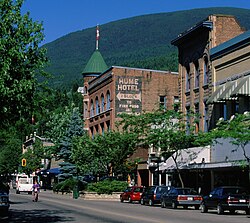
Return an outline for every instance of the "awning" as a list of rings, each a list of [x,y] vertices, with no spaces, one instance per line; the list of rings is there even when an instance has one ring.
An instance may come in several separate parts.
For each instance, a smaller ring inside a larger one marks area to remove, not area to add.
[[[218,101],[234,100],[237,100],[237,97],[232,97],[231,95],[233,91],[234,91],[238,84],[238,80],[233,81],[229,82],[228,82],[224,85],[227,85],[224,87],[226,87],[222,94],[219,96]]]
[[[177,157],[176,160],[177,164],[179,169],[190,169],[190,165],[201,163],[209,163],[210,161],[210,146],[207,146],[203,147],[197,147],[181,150],[173,154],[173,156],[169,157],[166,161],[161,163],[159,167],[159,170],[163,170],[170,171],[174,169],[176,169],[176,165],[172,157]]]
[[[39,175],[57,175],[61,173],[60,168],[51,168],[53,169],[48,169],[39,171],[38,174]]]
[[[241,95],[246,96],[250,96],[250,75],[247,76],[242,78],[241,77],[238,81],[238,84],[236,88],[231,92],[231,96],[237,96]]]
[[[218,102],[222,102],[220,101],[219,100],[219,99],[221,95],[225,90],[226,88],[226,84],[222,84],[224,85],[220,85],[216,87],[216,89],[208,99],[206,102],[206,104],[212,104]]]

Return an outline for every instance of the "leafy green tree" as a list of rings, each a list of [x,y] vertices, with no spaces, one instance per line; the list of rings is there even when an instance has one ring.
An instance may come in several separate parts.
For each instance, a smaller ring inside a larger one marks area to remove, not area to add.
[[[41,160],[46,158],[45,154],[45,150],[41,141],[37,139],[36,139],[35,143],[32,146],[32,148],[28,148],[28,149],[22,156],[22,158],[26,159],[26,166],[21,168],[23,169],[20,171],[23,172],[27,174],[30,174],[43,167]],[[20,162],[21,164],[21,161]]]
[[[14,127],[13,127],[0,131],[0,175],[6,177],[6,178],[17,171],[18,167],[18,166],[22,165],[21,164],[22,142],[20,138],[20,136]]]
[[[44,38],[42,25],[36,22],[33,22],[28,13],[24,15],[21,14],[21,8],[24,0],[2,0],[0,6],[0,19],[1,23],[0,30],[0,85],[0,102],[1,106],[0,111],[0,115],[2,120],[0,127],[12,124],[19,120],[31,120],[34,93],[37,83],[35,76],[43,66],[47,60],[45,54],[45,49],[38,46]]]
[[[176,168],[182,187],[184,187],[184,183],[181,174],[177,160],[180,154],[181,150],[187,149],[196,145],[206,144],[195,139],[199,138],[203,138],[203,133],[196,134],[193,130],[192,126],[186,126],[186,123],[184,123],[184,116],[180,113],[173,110],[169,110],[165,112],[160,109],[160,110],[149,113],[143,113],[139,115],[128,115],[124,114],[122,115],[123,119],[122,121],[123,127],[138,134],[142,144],[144,147],[148,147],[152,146],[162,153],[157,156],[164,156],[164,158],[172,157],[173,160],[176,166]],[[195,118],[192,113],[190,115],[194,122],[195,122]]]
[[[86,134],[81,137],[75,138],[72,156],[78,167],[82,173],[92,173],[96,175],[108,175],[112,174],[116,175],[121,174],[125,175],[128,171],[126,162],[128,157],[132,155],[135,149],[138,142],[137,135],[131,132],[124,132],[113,131],[105,133],[104,135],[97,135],[92,139]]]

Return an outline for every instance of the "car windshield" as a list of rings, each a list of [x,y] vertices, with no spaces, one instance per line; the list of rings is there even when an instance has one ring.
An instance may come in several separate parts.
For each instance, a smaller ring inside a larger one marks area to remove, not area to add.
[[[134,191],[135,192],[141,192],[142,193],[143,192],[143,188],[137,187],[139,188],[135,188]]]
[[[247,190],[246,190],[243,188],[224,188],[223,193],[223,195],[238,194],[248,194]]]
[[[191,189],[186,189],[188,188],[184,189],[186,188],[180,188],[182,189],[177,189],[178,193],[178,194],[187,195],[197,195],[197,192],[195,190]]]

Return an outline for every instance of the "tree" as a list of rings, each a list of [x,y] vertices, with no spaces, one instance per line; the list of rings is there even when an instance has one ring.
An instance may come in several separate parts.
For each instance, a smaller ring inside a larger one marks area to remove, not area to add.
[[[63,172],[57,176],[61,179],[65,180],[74,176],[76,176],[77,172],[77,171],[76,167],[72,158],[72,145],[74,138],[78,136],[82,136],[83,132],[83,125],[82,120],[80,116],[78,108],[74,108],[71,115],[67,129],[64,136],[61,139],[59,144],[60,146],[60,151],[58,154],[58,158],[64,161],[58,165],[62,166],[61,167],[61,172]]]
[[[173,160],[176,166],[176,168],[182,187],[184,187],[184,183],[182,178],[177,159],[180,154],[181,150],[187,149],[196,145],[204,145],[205,143],[197,140],[197,138],[203,138],[203,133],[196,134],[193,130],[192,126],[186,126],[185,120],[183,114],[180,113],[173,110],[169,110],[165,112],[163,110],[160,110],[149,113],[143,113],[139,115],[129,115],[123,114],[122,116],[123,120],[120,122],[123,124],[123,128],[125,128],[138,134],[142,144],[145,147],[153,147],[162,153],[157,156],[164,156],[164,158],[172,157]],[[193,114],[189,114],[194,121],[195,123],[195,118]]]
[[[126,132],[110,131],[112,132],[107,132],[103,135],[97,135],[92,139],[86,134],[81,137],[75,138],[72,156],[78,167],[83,174],[91,173],[97,175],[108,175],[112,174],[116,175],[121,174],[126,175],[127,171],[126,162],[127,158],[132,155],[136,147],[137,141],[137,135],[133,133]]]
[[[237,114],[233,116],[230,120],[222,121],[217,122],[217,127],[213,130],[211,134],[212,134],[214,139],[214,143],[216,143],[218,138],[229,138],[232,144],[237,146],[236,150],[242,150],[249,172],[249,184],[250,182],[250,152],[246,150],[248,145],[249,147],[250,143],[250,115],[248,111],[247,113],[243,114]]]
[[[0,131],[0,175],[3,176],[7,178],[16,171],[21,164],[22,143],[18,133],[14,127],[13,127]]]
[[[35,76],[43,66],[47,60],[45,54],[45,49],[38,46],[44,38],[42,25],[36,22],[33,22],[28,13],[24,15],[21,15],[21,8],[24,0],[2,0],[0,6],[0,55],[0,103],[1,105],[0,110],[1,122],[0,127],[9,125],[13,125],[16,121],[21,120],[26,121],[31,119],[33,104],[33,98],[37,83]]]

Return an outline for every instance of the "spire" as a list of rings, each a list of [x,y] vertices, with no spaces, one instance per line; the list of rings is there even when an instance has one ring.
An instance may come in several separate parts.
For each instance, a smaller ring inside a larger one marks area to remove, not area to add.
[[[96,48],[94,52],[90,58],[83,71],[83,75],[89,75],[93,74],[94,76],[97,75],[101,74],[103,72],[108,69],[108,67],[105,62],[99,50],[99,25],[97,25],[96,30]]]
[[[97,25],[96,30],[96,50],[98,50],[99,46],[99,25]]]

